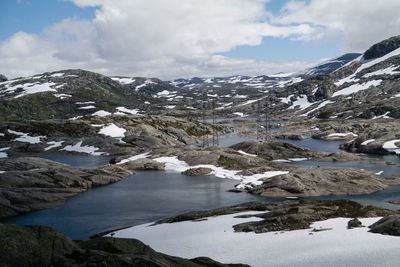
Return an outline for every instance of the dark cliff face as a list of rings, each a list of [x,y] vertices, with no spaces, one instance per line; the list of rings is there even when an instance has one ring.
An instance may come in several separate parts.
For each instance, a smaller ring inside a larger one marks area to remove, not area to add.
[[[370,47],[364,54],[364,60],[368,60],[384,56],[385,55],[400,47],[400,34],[399,36],[395,36],[388,39],[382,41]]]

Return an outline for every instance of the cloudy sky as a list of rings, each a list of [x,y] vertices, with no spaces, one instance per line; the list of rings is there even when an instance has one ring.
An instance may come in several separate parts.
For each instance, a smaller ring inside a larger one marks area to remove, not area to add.
[[[298,71],[323,60],[348,52],[361,52],[377,41],[400,34],[400,0],[367,1],[361,0],[156,0],[0,0],[0,72],[11,78],[49,71],[71,68],[82,68],[110,75],[158,77],[165,79],[199,76],[255,75]]]

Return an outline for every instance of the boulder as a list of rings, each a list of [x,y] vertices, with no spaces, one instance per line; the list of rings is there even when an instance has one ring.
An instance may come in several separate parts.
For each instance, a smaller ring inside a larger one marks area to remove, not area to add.
[[[348,229],[359,228],[359,227],[363,227],[362,223],[359,219],[355,218],[348,221]]]
[[[191,168],[181,173],[188,176],[195,176],[210,175],[213,170],[210,168],[201,167],[197,168]]]
[[[122,166],[127,169],[132,170],[164,170],[165,168],[165,163],[158,162],[154,160],[146,158],[141,158],[143,159],[133,160],[135,161],[130,161],[121,165]]]
[[[374,233],[378,233],[386,235],[400,236],[400,215],[396,214],[397,215],[390,215],[383,218],[376,222],[370,226],[369,225],[370,231],[370,232]]]

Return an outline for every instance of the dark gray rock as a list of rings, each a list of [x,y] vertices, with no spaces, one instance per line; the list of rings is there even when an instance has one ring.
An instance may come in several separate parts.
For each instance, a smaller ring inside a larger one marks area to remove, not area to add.
[[[127,169],[132,170],[164,170],[165,168],[165,163],[158,162],[154,160],[146,158],[142,158],[144,159],[140,159],[133,161],[131,161],[121,165],[122,166]]]
[[[348,229],[363,227],[362,223],[359,219],[355,218],[348,221]]]
[[[369,225],[370,231],[370,232],[383,234],[385,235],[389,235],[400,236],[400,215],[390,215],[381,219],[375,223],[370,226]]]
[[[236,150],[241,150],[247,153],[257,155],[262,158],[269,160],[273,160],[291,158],[307,158],[315,156],[315,153],[307,149],[304,149],[288,143],[271,141],[267,142],[253,142],[247,141],[249,142],[243,142],[236,144],[230,147]]]
[[[400,36],[396,36],[389,38],[371,46],[364,54],[364,59],[368,60],[376,58],[381,57],[400,47]]]
[[[158,221],[157,224],[166,223],[172,223],[184,221],[200,220],[209,217],[237,213],[247,211],[254,211],[255,215],[245,215],[237,217],[244,218],[255,216],[263,220],[244,223],[232,226],[236,232],[253,232],[260,233],[274,231],[282,231],[304,229],[308,229],[313,222],[340,217],[368,217],[385,216],[395,214],[397,212],[376,207],[370,206],[347,200],[325,201],[304,201],[306,200],[294,201],[291,200],[278,203],[261,203],[255,202],[245,203],[233,206],[220,208],[207,211],[193,211]],[[269,211],[261,214],[260,211]]]
[[[315,196],[330,195],[365,194],[383,190],[390,185],[400,184],[400,179],[386,179],[378,178],[375,174],[357,169],[345,168],[319,168],[301,167],[297,166],[292,168],[286,167],[290,171],[288,174],[276,176],[267,179],[260,185],[247,190],[254,194],[258,194],[264,196]]]
[[[209,175],[212,171],[212,169],[203,167],[198,167],[200,168],[191,168],[181,173],[188,176],[194,176]]]

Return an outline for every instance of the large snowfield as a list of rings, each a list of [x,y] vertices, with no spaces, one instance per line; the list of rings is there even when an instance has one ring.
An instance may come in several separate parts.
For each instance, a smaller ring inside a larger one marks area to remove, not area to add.
[[[190,221],[168,224],[153,225],[149,224],[140,225],[115,232],[114,237],[127,238],[136,238],[151,246],[155,250],[172,255],[188,258],[206,256],[225,263],[244,263],[255,267],[276,266],[318,267],[343,266],[363,267],[374,266],[399,266],[400,258],[400,237],[369,233],[367,227],[361,228],[347,229],[348,218],[337,218],[313,223],[311,229],[282,232],[272,232],[259,234],[251,233],[234,233],[232,226],[241,223],[260,220],[259,218],[233,218],[238,215],[253,214],[258,212],[245,212],[231,215],[213,217],[200,221]],[[364,225],[368,226],[381,218],[367,218],[361,220]],[[311,232],[312,228],[333,228],[330,230],[315,232]]]

